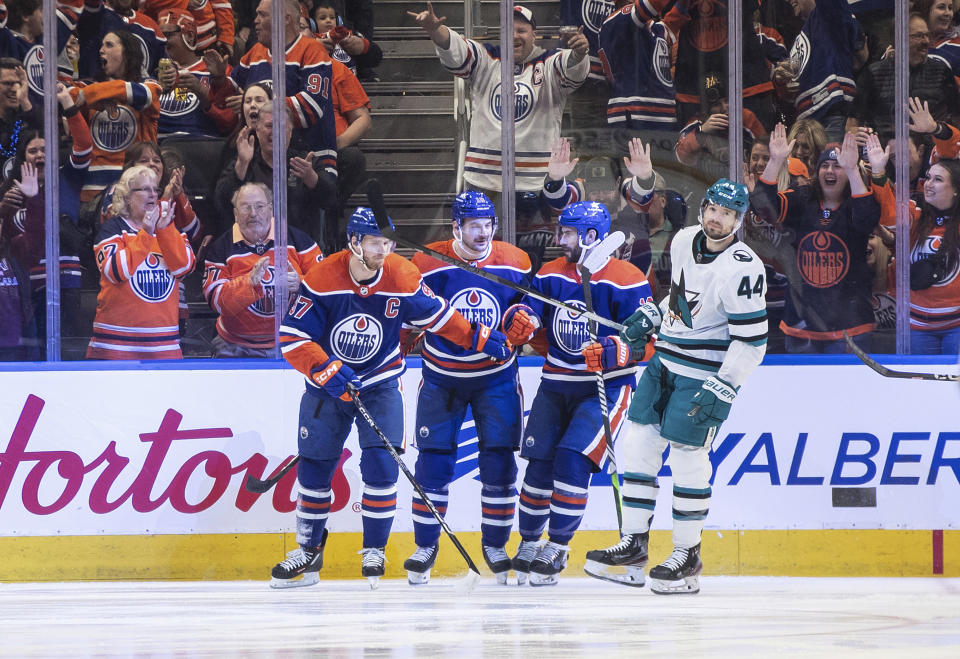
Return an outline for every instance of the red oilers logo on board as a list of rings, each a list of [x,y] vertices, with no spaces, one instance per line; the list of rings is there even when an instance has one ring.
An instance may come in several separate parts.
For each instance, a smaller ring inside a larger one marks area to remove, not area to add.
[[[797,253],[797,265],[803,279],[807,284],[816,288],[825,288],[833,286],[840,282],[846,275],[849,269],[850,261],[850,255],[847,245],[835,234],[828,231],[818,231],[805,235],[799,243]]]
[[[343,361],[353,364],[363,363],[375,355],[381,349],[383,338],[383,330],[379,321],[368,314],[352,314],[339,322],[334,328],[331,334],[331,347],[336,356]]]
[[[501,313],[498,301],[490,292],[480,288],[467,288],[457,293],[450,301],[451,305],[470,323],[480,323],[490,327],[497,327],[500,321]]]

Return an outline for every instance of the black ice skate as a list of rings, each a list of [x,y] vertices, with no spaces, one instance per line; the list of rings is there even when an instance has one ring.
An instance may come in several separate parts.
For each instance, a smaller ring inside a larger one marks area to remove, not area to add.
[[[535,541],[521,540],[516,553],[511,562],[512,569],[517,573],[517,584],[521,586],[526,584],[530,570],[530,565],[539,552],[541,545],[540,541],[536,540]]]
[[[362,576],[367,578],[371,589],[377,589],[379,580],[384,574],[384,565],[386,561],[385,557],[384,548],[364,548],[359,552],[362,556]]]
[[[547,586],[558,584],[558,574],[566,567],[569,550],[569,546],[548,541],[530,564],[530,586]]]
[[[658,594],[695,594],[699,592],[699,577],[702,571],[702,564],[700,558],[700,544],[690,548],[683,548],[675,547],[673,552],[664,562],[650,570],[649,574],[651,591]]]
[[[418,547],[416,551],[404,562],[404,569],[407,571],[409,585],[422,585],[429,582],[431,568],[434,566],[438,552],[438,545],[434,545],[429,547]]]
[[[634,587],[641,587],[645,584],[644,569],[648,562],[648,532],[623,535],[617,544],[605,549],[587,551],[584,569],[587,574],[596,578]]]
[[[279,563],[272,569],[270,586],[277,589],[311,586],[319,582],[318,574],[323,564],[323,552],[327,536],[327,530],[323,529],[320,546],[312,549],[307,549],[300,547],[288,553],[287,558]]]
[[[495,547],[482,545],[482,552],[489,569],[493,572],[498,584],[506,586],[508,573],[511,568],[512,564],[511,560],[503,547]]]

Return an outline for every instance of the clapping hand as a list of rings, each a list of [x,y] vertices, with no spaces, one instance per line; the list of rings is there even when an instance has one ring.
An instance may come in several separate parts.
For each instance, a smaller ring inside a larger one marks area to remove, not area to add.
[[[565,137],[561,137],[553,146],[548,166],[548,179],[555,181],[563,180],[572,173],[580,159],[578,157],[570,161],[570,155],[571,151],[569,139]]]
[[[316,185],[319,179],[318,175],[312,164],[315,157],[313,153],[308,153],[306,158],[294,157],[290,158],[290,172],[302,181],[308,188],[313,189]]]
[[[248,276],[250,282],[255,288],[260,286],[263,280],[263,276],[269,265],[269,256],[262,256],[255,264]]]
[[[865,144],[867,158],[873,175],[882,175],[885,171],[887,163],[892,153],[892,142],[888,142],[886,149],[882,146],[878,137],[875,133],[871,133],[866,137]]]

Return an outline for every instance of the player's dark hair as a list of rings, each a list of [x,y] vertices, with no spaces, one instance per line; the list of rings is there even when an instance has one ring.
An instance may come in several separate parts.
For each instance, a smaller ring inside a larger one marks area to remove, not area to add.
[[[9,11],[7,25],[10,29],[19,31],[27,17],[33,14],[38,9],[42,9],[42,0],[18,0],[8,5]]]

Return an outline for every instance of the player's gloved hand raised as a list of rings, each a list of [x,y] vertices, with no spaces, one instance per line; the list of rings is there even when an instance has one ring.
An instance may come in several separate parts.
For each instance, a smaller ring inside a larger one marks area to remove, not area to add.
[[[643,350],[649,335],[657,331],[662,323],[662,316],[659,308],[655,302],[645,300],[635,312],[624,321],[624,328],[619,332],[619,336],[632,348],[639,351]]]
[[[737,395],[738,389],[716,376],[711,376],[704,381],[701,389],[692,397],[692,406],[687,416],[693,417],[693,423],[699,426],[708,427],[718,427],[728,417],[731,405]]]
[[[478,323],[474,325],[474,332],[472,344],[472,349],[476,351],[485,353],[498,362],[506,361],[510,357],[511,351],[511,347],[506,336],[501,332]]]
[[[501,326],[511,344],[516,345],[522,345],[530,341],[535,333],[541,326],[540,320],[531,307],[523,304],[515,304],[508,308],[504,314]]]
[[[312,381],[323,388],[330,395],[348,402],[352,399],[347,391],[348,384],[358,390],[362,387],[362,382],[353,369],[346,365],[341,361],[332,357],[318,367],[312,370],[310,376]]]
[[[584,357],[587,370],[596,372],[625,367],[630,359],[631,349],[625,342],[614,336],[604,336],[593,342],[586,345],[581,352]]]

